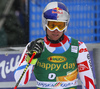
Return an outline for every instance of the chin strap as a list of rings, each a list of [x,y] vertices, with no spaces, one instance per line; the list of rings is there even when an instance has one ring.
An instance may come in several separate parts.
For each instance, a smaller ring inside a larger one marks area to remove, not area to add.
[[[57,40],[55,41],[56,40],[52,40],[48,38],[48,34],[46,34],[46,36],[47,40],[48,40],[52,43],[58,43],[64,39],[64,32],[61,37]]]

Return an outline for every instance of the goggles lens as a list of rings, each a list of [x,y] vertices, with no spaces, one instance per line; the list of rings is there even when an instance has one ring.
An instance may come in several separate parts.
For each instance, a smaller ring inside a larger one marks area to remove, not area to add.
[[[59,31],[63,31],[66,26],[65,24],[67,23],[63,22],[59,22],[53,21],[48,21],[47,26],[51,31],[54,31],[56,27],[57,27]]]

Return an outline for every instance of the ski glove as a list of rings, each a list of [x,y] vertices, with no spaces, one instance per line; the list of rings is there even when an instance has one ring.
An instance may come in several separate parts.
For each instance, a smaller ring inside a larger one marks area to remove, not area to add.
[[[42,38],[38,38],[40,39],[36,39],[36,40],[31,42],[28,46],[27,48],[28,52],[27,53],[28,55],[26,59],[27,63],[29,61],[34,51],[35,53],[36,51],[36,55],[35,55],[33,60],[32,60],[31,64],[35,64],[37,60],[37,58],[39,58],[40,57],[43,50],[43,43],[44,39]]]
[[[34,51],[35,53],[36,51],[36,56],[35,54],[34,58],[39,58],[42,52],[43,48],[43,40],[44,39],[40,38],[36,40],[31,42],[28,46],[28,48],[27,46],[29,53],[27,54],[31,57]]]

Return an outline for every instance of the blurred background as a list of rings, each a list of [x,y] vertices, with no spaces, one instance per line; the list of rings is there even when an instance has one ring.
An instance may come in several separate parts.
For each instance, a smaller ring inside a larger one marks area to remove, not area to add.
[[[70,15],[70,21],[68,29],[66,33],[65,34],[73,37],[81,41],[83,41],[86,43],[100,43],[100,0],[8,0],[0,0],[0,37],[0,47],[13,46],[19,46],[27,44],[28,42],[37,39],[35,38],[43,37],[45,36],[45,32],[44,32],[42,27],[42,23],[41,19],[42,19],[41,15],[44,8],[50,1],[60,1],[62,2],[68,7]]]
[[[38,38],[43,37],[45,36],[45,32],[42,27],[42,13],[44,8],[48,3],[52,1],[56,1],[63,2],[67,7],[69,11],[70,15],[70,20],[68,29],[65,34],[70,36],[81,41],[85,42],[90,54],[90,57],[92,61],[93,69],[93,73],[95,78],[95,84],[96,84],[100,85],[100,81],[97,81],[96,79],[96,75],[98,80],[100,80],[99,75],[98,76],[100,69],[99,70],[100,60],[100,16],[100,0],[0,0],[0,89],[4,88],[7,89],[13,89],[13,88],[15,84],[14,76],[13,76],[19,60],[20,60],[21,55],[27,43]],[[24,89],[28,89],[30,86],[30,89],[34,86],[35,88],[36,84],[35,79],[34,74],[31,80],[28,84],[29,85],[25,85]],[[81,84],[79,81],[79,88]],[[4,86],[7,84],[9,86]],[[17,89],[21,89],[21,86],[20,88]]]
[[[29,24],[28,5],[28,0],[8,0],[10,1],[6,0],[0,0],[0,47],[15,46],[20,46],[28,43],[29,41],[29,29],[28,25],[29,27],[28,23]]]

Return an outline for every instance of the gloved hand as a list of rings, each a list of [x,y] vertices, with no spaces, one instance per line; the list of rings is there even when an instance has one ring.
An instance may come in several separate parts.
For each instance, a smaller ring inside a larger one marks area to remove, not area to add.
[[[31,64],[35,64],[37,60],[37,58],[39,58],[40,57],[43,50],[43,43],[44,39],[42,38],[40,38],[36,40],[31,42],[28,46],[27,48],[28,52],[27,53],[28,55],[26,59],[27,63],[29,61],[34,51],[35,53],[36,51],[36,55],[35,55],[33,60],[32,60]]]

